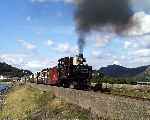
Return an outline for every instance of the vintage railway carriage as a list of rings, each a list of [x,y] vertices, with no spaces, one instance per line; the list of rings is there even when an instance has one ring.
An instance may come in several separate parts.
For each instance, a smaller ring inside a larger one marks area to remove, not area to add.
[[[55,68],[46,69],[44,72],[45,77],[44,80],[44,84],[49,85],[58,85],[59,81],[57,80],[59,80],[58,75],[57,67],[53,67]]]
[[[88,65],[84,63],[86,63],[86,59],[84,57],[83,59],[83,54],[79,54],[78,56],[74,57],[68,57],[62,58],[58,60],[58,65],[56,67],[48,69],[44,69],[39,73],[37,73],[37,83],[40,84],[53,85],[57,86],[68,87],[78,89],[88,89],[90,85],[90,80],[92,76],[92,66],[88,66]]]

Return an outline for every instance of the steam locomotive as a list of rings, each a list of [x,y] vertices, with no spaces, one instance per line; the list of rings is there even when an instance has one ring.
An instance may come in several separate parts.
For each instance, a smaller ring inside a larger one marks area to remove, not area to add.
[[[92,77],[92,66],[88,66],[90,65],[86,64],[86,60],[83,56],[83,54],[80,54],[75,57],[68,57],[62,58],[58,60],[58,65],[52,68],[43,69],[42,71],[37,73],[35,78],[34,81],[35,82],[38,84],[44,84],[48,85],[59,86],[67,88],[73,88],[82,90],[89,89],[90,85],[90,80]]]

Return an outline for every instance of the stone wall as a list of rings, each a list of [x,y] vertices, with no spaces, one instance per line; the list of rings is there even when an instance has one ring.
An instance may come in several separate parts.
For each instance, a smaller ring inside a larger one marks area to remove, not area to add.
[[[39,89],[45,91],[49,90],[51,91],[57,96],[66,101],[70,103],[76,104],[86,109],[92,110],[91,111],[91,112],[96,114],[100,117],[105,118],[111,120],[150,120],[150,101],[146,101],[138,100],[127,98],[116,96],[99,93],[84,91],[75,90],[71,89],[67,89],[49,86],[43,85],[30,84],[31,86]]]

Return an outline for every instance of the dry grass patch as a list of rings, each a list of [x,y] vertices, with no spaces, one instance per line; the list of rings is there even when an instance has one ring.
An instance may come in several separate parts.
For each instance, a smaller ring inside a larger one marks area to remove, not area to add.
[[[19,119],[17,118],[23,119],[28,117],[29,115],[30,114],[38,108],[37,100],[38,100],[39,95],[41,91],[36,90],[32,88],[22,87],[19,87],[15,88],[12,92],[8,93],[3,110],[1,113],[1,119],[8,118],[6,117],[10,118],[9,117],[13,119]]]
[[[111,90],[111,94],[120,95],[131,96],[132,97],[145,98],[150,99],[150,88],[140,89],[141,88],[135,89],[130,89],[122,88],[118,89],[120,88],[116,88]]]
[[[9,119],[12,120],[75,120],[73,119],[80,120],[91,120],[89,111],[85,110],[84,110],[78,106],[66,103],[60,99],[55,97],[51,92],[47,92],[41,91],[37,89],[25,86],[21,86],[23,87],[19,87],[15,88],[7,95],[3,109],[0,113],[0,119],[3,120]]]

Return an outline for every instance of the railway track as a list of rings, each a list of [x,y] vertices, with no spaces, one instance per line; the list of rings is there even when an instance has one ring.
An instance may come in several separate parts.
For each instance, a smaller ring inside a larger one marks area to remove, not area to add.
[[[127,98],[138,100],[146,101],[150,101],[150,96],[149,98],[147,97],[137,96],[133,96],[125,94],[119,93],[111,93],[111,90],[109,90],[105,88],[102,90],[100,90],[95,93],[99,93],[102,94],[103,93],[104,94],[117,96]],[[88,92],[93,91],[93,92],[95,91],[91,90]],[[84,91],[84,90],[83,89],[83,91]],[[92,93],[91,92],[91,94],[92,94]],[[150,93],[149,92],[149,94],[150,94]]]
[[[118,94],[116,93],[105,92],[105,90],[103,90],[102,92],[101,91],[94,92],[93,90],[79,90],[83,92],[87,92],[90,93],[92,95],[93,93],[96,93],[98,96],[99,94],[106,94],[106,95],[118,96],[118,97],[130,98],[130,99],[134,99],[134,100],[141,100],[141,101],[150,101],[150,98],[147,98],[148,97],[130,96],[130,95],[123,95],[123,94],[120,94],[118,93]],[[71,90],[75,90],[78,91],[78,90],[75,89],[67,88]],[[50,85],[46,85],[46,86],[50,86]],[[44,85],[45,86],[45,85]],[[59,88],[59,87],[58,87]],[[61,87],[60,88],[61,88]],[[91,92],[91,93],[90,93]]]
[[[103,94],[112,95],[121,97],[133,99],[137,100],[146,101],[150,101],[150,98],[146,97],[134,96],[133,96],[122,94],[117,93],[119,94],[116,93],[112,93],[109,91],[108,93],[107,89],[105,92],[105,90],[101,91],[100,90],[96,92],[95,92],[92,90],[87,91],[89,90],[85,91],[87,92],[91,92],[92,95],[93,91],[95,93],[100,94],[98,93]],[[84,93],[84,90],[80,90],[83,91]],[[106,93],[106,91],[107,91],[107,92]]]

